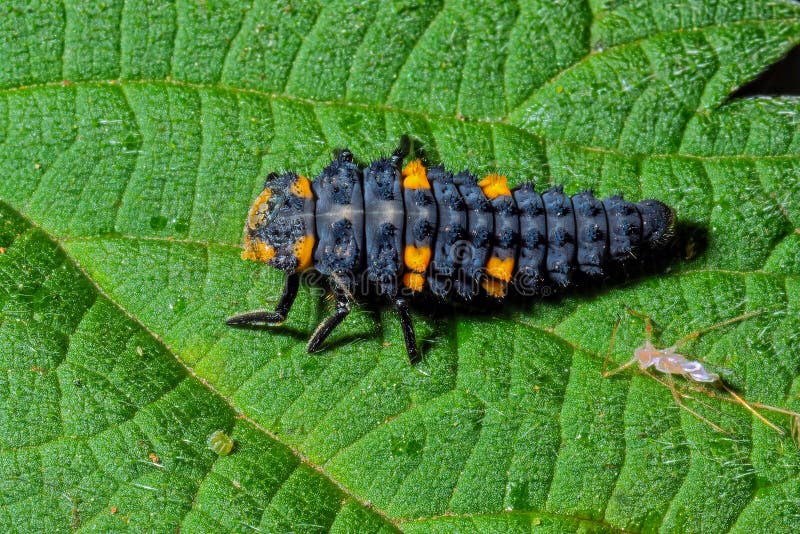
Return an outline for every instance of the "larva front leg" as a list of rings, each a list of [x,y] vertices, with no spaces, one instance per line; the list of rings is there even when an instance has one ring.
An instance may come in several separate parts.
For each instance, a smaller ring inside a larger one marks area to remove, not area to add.
[[[231,317],[226,320],[226,324],[232,326],[278,325],[284,322],[290,310],[293,305],[299,290],[299,275],[295,273],[287,275],[281,299],[273,312],[265,310],[257,310],[241,314]]]

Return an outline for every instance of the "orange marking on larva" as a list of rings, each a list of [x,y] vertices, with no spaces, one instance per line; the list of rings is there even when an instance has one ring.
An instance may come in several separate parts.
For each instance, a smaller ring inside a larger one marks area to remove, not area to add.
[[[403,277],[403,284],[407,287],[416,292],[422,291],[424,284],[424,278],[422,274],[411,272],[406,272]]]
[[[484,290],[491,296],[495,298],[503,298],[507,293],[507,286],[506,282],[492,278],[488,278],[483,280],[481,284]]]
[[[420,159],[409,162],[402,171],[402,175],[404,178],[403,187],[407,189],[417,189],[421,188],[426,189],[430,189],[430,184],[427,178],[426,170]]]
[[[509,258],[502,260],[500,258],[493,256],[487,261],[486,271],[489,275],[502,281],[507,282],[511,280],[514,267],[514,258]]]
[[[264,189],[253,203],[248,215],[247,223],[250,228],[255,229],[260,221],[266,216],[268,202],[271,197],[271,189]]]
[[[431,249],[428,247],[418,247],[411,245],[405,246],[404,255],[404,262],[406,266],[413,271],[420,273],[424,272],[427,268],[431,259]]]
[[[313,197],[310,181],[305,177],[301,175],[298,175],[297,179],[291,186],[291,192],[297,197],[309,199]]]
[[[296,242],[293,248],[293,252],[298,261],[297,271],[302,271],[308,268],[312,265],[312,254],[315,241],[315,236],[305,235]]]
[[[511,193],[507,183],[507,177],[502,175],[494,174],[489,174],[480,181],[478,185],[482,188],[484,193],[489,200],[493,199],[499,196],[508,195],[510,197]]]
[[[245,241],[245,247],[241,254],[241,258],[245,260],[264,262],[267,262],[275,256],[275,249],[262,241],[257,239],[252,241],[247,235]]]

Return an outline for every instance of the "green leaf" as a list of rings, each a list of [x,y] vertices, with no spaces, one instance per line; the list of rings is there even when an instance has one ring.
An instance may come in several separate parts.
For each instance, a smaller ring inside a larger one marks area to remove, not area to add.
[[[136,529],[162,532],[176,528],[209,530],[292,529],[313,525],[312,530],[391,530],[312,466],[222,399],[179,364],[156,335],[102,294],[50,238],[4,206],[0,210],[0,271],[4,290],[0,298],[3,311],[0,391],[2,395],[0,450],[0,519],[6,530],[31,531]],[[229,457],[218,456],[210,449],[208,438],[222,430],[236,443],[236,453]]]
[[[707,362],[749,400],[798,410],[800,401],[800,100],[788,97],[729,100],[730,93],[800,42],[800,6],[787,0],[623,0],[392,2],[127,2],[0,3],[0,363],[0,525],[11,531],[125,530],[146,531],[293,531],[524,532],[540,526],[548,531],[791,531],[800,527],[800,452],[789,437],[781,437],[737,405],[702,397],[690,405],[731,433],[716,432],[675,405],[669,390],[636,370],[605,380],[600,373],[616,317],[629,305],[654,318],[657,342],[666,345],[695,329],[756,309],[765,313],[700,337],[686,352]],[[454,168],[505,172],[513,182],[564,183],[569,193],[591,186],[600,197],[622,191],[632,198],[658,197],[676,208],[681,222],[706,232],[664,275],[641,278],[597,293],[529,303],[492,316],[455,312],[443,318],[414,315],[426,357],[416,368],[407,363],[397,318],[388,310],[356,309],[318,355],[305,354],[305,340],[328,309],[313,291],[304,288],[285,326],[266,331],[233,330],[223,324],[229,314],[276,304],[282,274],[239,259],[242,221],[267,172],[290,168],[314,177],[337,147],[349,146],[362,160],[389,152],[405,132],[425,143],[430,158]],[[644,337],[642,321],[625,316],[612,358],[624,363]],[[235,440],[231,454],[218,456],[207,441],[218,430]],[[787,418],[770,416],[785,429]]]

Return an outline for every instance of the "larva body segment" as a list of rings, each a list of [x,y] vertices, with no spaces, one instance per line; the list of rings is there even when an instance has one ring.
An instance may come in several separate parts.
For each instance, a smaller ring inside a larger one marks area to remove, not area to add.
[[[314,350],[347,314],[352,293],[373,289],[391,299],[401,316],[409,356],[416,360],[416,344],[407,309],[409,296],[426,292],[442,299],[470,300],[482,294],[500,300],[512,289],[523,294],[536,294],[543,285],[569,287],[579,278],[601,278],[612,266],[638,258],[640,252],[661,248],[673,239],[675,220],[673,211],[658,200],[647,200],[634,204],[617,195],[600,201],[589,190],[568,197],[560,186],[538,192],[530,182],[509,190],[506,177],[494,174],[478,179],[467,171],[454,175],[442,166],[425,167],[419,159],[402,166],[405,154],[399,149],[392,157],[379,159],[362,168],[354,162],[352,154],[345,149],[311,182],[296,173],[271,174],[249,214],[245,229],[244,259],[265,262],[288,273],[287,284],[275,313],[253,312],[229,319],[229,325],[282,322],[297,293],[298,273],[313,269],[331,278],[337,312],[317,329],[308,346]]]
[[[641,213],[635,205],[624,200],[622,196],[616,195],[603,200],[603,204],[609,228],[609,252],[611,259],[618,261],[624,261],[635,257],[641,243],[642,220]]]
[[[404,219],[403,196],[399,168],[390,160],[382,159],[374,162],[363,171],[364,194],[365,216],[365,241],[367,256],[366,274],[368,282],[376,284],[380,294],[395,295],[398,290],[398,282],[403,276],[403,229]]]
[[[464,276],[455,280],[455,292],[460,298],[468,300],[476,296],[480,290],[480,284],[485,278],[484,269],[487,263],[494,233],[494,213],[493,208],[478,184],[475,176],[466,171],[456,175],[454,179],[466,206],[468,235],[461,248],[461,260],[460,267]]]
[[[575,213],[576,228],[577,264],[581,272],[590,277],[597,277],[603,275],[603,266],[608,262],[608,222],[602,202],[586,190],[573,196],[572,202]]]
[[[317,239],[317,245],[314,252],[314,267],[321,273],[327,275],[348,273],[362,270],[364,261],[364,196],[362,190],[361,172],[352,159],[340,157],[334,160],[312,183],[316,201],[315,224]],[[294,173],[286,173],[287,180],[293,180]],[[265,190],[270,188],[270,180],[266,181]],[[272,224],[280,225],[279,219]]]
[[[562,187],[555,187],[544,192],[542,196],[546,214],[547,236],[547,257],[546,262],[547,276],[560,287],[567,287],[572,283],[574,270],[577,266],[576,256],[575,235],[576,223],[571,198],[565,195]]]
[[[517,269],[518,278],[525,281],[526,287],[536,288],[546,280],[547,235],[546,213],[542,197],[535,189],[533,184],[529,182],[521,185],[512,192],[518,208],[520,228],[520,244]]]
[[[429,290],[437,297],[444,299],[448,297],[451,291],[453,281],[456,277],[460,263],[462,248],[467,239],[467,225],[468,221],[464,199],[459,192],[452,175],[441,166],[436,166],[429,170],[428,175],[432,183],[434,198],[436,203],[439,223],[434,243],[434,252],[430,269],[427,278]]]
[[[403,195],[405,215],[405,233],[404,264],[406,271],[403,277],[403,285],[414,291],[421,291],[425,283],[425,275],[431,260],[435,235],[438,227],[438,215],[437,206],[427,176],[426,170],[420,162],[411,162],[403,171]]]

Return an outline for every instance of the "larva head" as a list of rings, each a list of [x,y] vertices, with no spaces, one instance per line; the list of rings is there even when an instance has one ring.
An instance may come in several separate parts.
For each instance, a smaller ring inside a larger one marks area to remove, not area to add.
[[[244,250],[241,255],[242,259],[265,262],[278,269],[291,273],[304,270],[311,266],[314,241],[314,200],[309,179],[291,172],[282,175],[270,174],[265,183],[263,191],[256,199],[250,209],[244,231]]]
[[[676,218],[674,210],[665,204],[657,200],[647,199],[636,204],[641,214],[643,223],[642,232],[642,238],[643,242],[649,244],[650,249],[655,250],[663,248],[669,245],[675,236]]]

